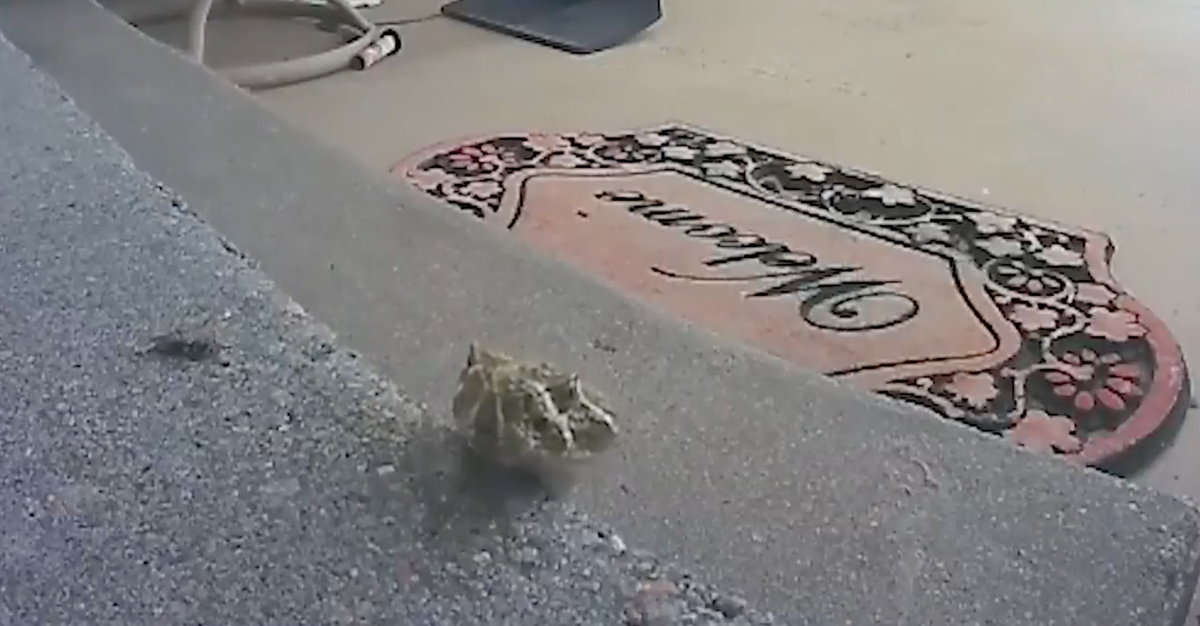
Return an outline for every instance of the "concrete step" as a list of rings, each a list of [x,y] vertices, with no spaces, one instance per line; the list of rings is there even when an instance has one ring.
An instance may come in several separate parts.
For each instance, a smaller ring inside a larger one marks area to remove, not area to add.
[[[651,547],[723,589],[741,589],[753,605],[791,624],[1181,624],[1197,578],[1197,517],[1194,507],[1170,497],[1028,453],[922,412],[871,396],[667,318],[486,228],[459,218],[324,147],[213,74],[143,36],[87,0],[12,0],[0,5],[0,28],[150,175],[178,193],[192,210],[258,263],[280,287],[374,364],[427,419],[441,418],[469,341],[480,339],[517,353],[540,355],[579,371],[613,395],[628,431],[619,452],[595,469],[574,499],[578,507],[615,528],[633,544]],[[285,597],[281,586],[263,584],[263,599]],[[299,517],[319,504],[298,502],[290,510]],[[366,438],[361,445],[385,450],[388,443]],[[217,578],[201,578],[198,588],[215,589]],[[233,606],[210,600],[214,612]]]
[[[0,623],[7,624],[435,624],[608,624],[622,618],[717,619],[734,624],[768,624],[772,621],[741,598],[705,585],[643,550],[630,549],[613,530],[589,521],[568,505],[541,502],[509,481],[468,482],[487,491],[460,491],[460,466],[455,438],[335,339],[172,195],[131,163],[127,154],[0,35],[0,68],[4,185],[1,242],[0,436],[4,472],[0,481],[0,587]],[[193,350],[170,348],[160,335],[204,346]]]

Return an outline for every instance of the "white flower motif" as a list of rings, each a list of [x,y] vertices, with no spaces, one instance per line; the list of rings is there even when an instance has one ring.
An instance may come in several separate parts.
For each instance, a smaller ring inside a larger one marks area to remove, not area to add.
[[[729,141],[720,141],[706,147],[704,150],[705,154],[712,157],[723,157],[740,155],[745,154],[746,150],[744,147]]]
[[[551,167],[568,169],[577,167],[587,164],[586,160],[571,153],[562,153],[553,155],[547,160],[547,164]]]
[[[922,222],[909,229],[909,233],[915,243],[924,243],[933,241],[942,242],[948,242],[950,238],[948,231],[944,226],[931,222]]]
[[[439,190],[443,183],[445,183],[453,179],[452,175],[440,168],[433,167],[426,169],[416,169],[409,172],[408,176],[416,186],[426,191]]]
[[[969,214],[968,218],[975,224],[976,230],[980,235],[984,235],[1011,232],[1016,224],[1017,218],[993,213],[981,211]]]
[[[479,198],[487,198],[498,194],[503,191],[502,185],[495,181],[488,180],[484,181],[478,181],[472,182],[463,187],[463,191],[465,194]]]
[[[1131,338],[1144,336],[1148,330],[1139,321],[1137,315],[1126,310],[1120,309],[1113,311],[1099,307],[1092,307],[1089,312],[1089,322],[1085,330],[1088,334],[1115,342],[1127,341]]]
[[[1053,266],[1079,266],[1083,264],[1082,255],[1059,244],[1055,244],[1038,252],[1036,255],[1047,263]]]
[[[1034,332],[1054,328],[1058,320],[1059,314],[1052,309],[1024,304],[1017,304],[1009,315],[1010,318],[1027,331]]]
[[[889,183],[880,187],[867,190],[860,195],[865,198],[872,198],[880,200],[886,206],[895,206],[899,204],[907,205],[911,205],[915,204],[915,195],[912,190]]]
[[[735,163],[731,161],[721,161],[713,163],[704,164],[705,174],[712,176],[721,176],[729,178],[738,178],[741,173],[741,168]]]
[[[669,159],[685,161],[693,161],[697,154],[695,149],[685,146],[668,146],[662,150],[664,156]]]
[[[558,135],[546,134],[533,134],[526,138],[523,144],[527,147],[533,150],[538,151],[552,152],[568,148],[570,144],[566,139]]]
[[[987,372],[974,373],[958,372],[944,388],[956,398],[974,408],[983,408],[1000,394],[993,375]]]
[[[815,182],[822,182],[826,180],[828,174],[834,172],[833,168],[828,167],[814,162],[799,162],[786,167],[785,171],[794,178],[803,178]]]
[[[1021,255],[1024,251],[1023,246],[1019,241],[998,237],[992,237],[977,242],[976,245],[996,257],[1013,257]]]
[[[1105,305],[1109,304],[1114,301],[1117,295],[1111,288],[1101,283],[1079,283],[1076,287],[1075,301],[1092,304]]]
[[[643,133],[635,137],[635,140],[640,144],[650,147],[659,147],[665,145],[670,140],[666,137],[657,133]]]

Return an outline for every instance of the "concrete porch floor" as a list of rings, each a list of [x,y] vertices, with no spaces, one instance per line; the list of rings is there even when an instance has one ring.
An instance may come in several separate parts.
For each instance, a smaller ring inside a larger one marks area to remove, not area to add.
[[[1191,243],[1200,232],[1200,214],[1188,209],[1200,191],[1193,164],[1200,163],[1200,145],[1188,138],[1200,125],[1200,75],[1193,66],[1200,50],[1200,1],[1064,0],[1050,4],[1021,0],[1000,4],[973,0],[745,1],[665,0],[665,20],[637,41],[599,56],[574,57],[436,17],[403,26],[404,50],[366,73],[345,73],[257,94],[274,109],[374,170],[385,170],[415,151],[446,140],[511,131],[620,131],[679,120],[772,148],[880,172],[883,176],[1109,234],[1115,242],[1114,272],[1119,281],[1167,323],[1192,363],[1200,352],[1200,291],[1186,287],[1186,268],[1200,258]],[[308,25],[247,20],[216,24],[210,33],[211,63],[217,67],[325,48],[331,38]],[[1135,480],[1161,490],[1200,499],[1200,459],[1190,451],[1200,444],[1200,423],[1191,416],[1173,446]],[[435,15],[440,2],[387,0],[369,15],[379,20],[420,19]],[[149,33],[170,44],[183,41],[178,23],[147,28]],[[137,15],[136,2],[113,2],[119,14]]]

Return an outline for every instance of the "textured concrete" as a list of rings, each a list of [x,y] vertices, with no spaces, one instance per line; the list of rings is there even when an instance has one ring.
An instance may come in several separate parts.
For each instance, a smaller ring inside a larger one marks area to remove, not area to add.
[[[3,626],[210,624],[382,624],[443,625],[614,624],[638,615],[649,623],[771,623],[738,597],[707,588],[641,550],[629,550],[611,530],[588,522],[568,507],[539,505],[513,490],[508,513],[488,506],[479,488],[508,488],[503,482],[473,483],[458,491],[455,448],[433,415],[405,399],[308,316],[154,180],[137,170],[124,152],[0,35],[0,180],[5,181],[0,201],[0,553],[0,622]],[[219,345],[211,360],[195,362],[145,352],[165,332],[195,334]]]
[[[152,173],[179,191],[191,207],[258,260],[275,280],[354,347],[365,350],[415,403],[444,404],[467,342],[482,336],[510,349],[539,353],[576,369],[615,393],[629,433],[626,444],[584,486],[578,503],[624,531],[633,542],[654,546],[723,584],[738,588],[791,624],[1180,624],[1196,578],[1197,521],[1194,509],[1166,496],[1028,454],[911,409],[872,398],[667,320],[508,240],[382,183],[344,157],[323,148],[218,79],[157,47],[84,2],[38,0],[0,5],[2,27]]]
[[[1118,248],[1113,263],[1116,280],[1165,321],[1191,361],[1200,357],[1200,290],[1183,289],[1166,277],[1196,262],[1188,256],[1200,227],[1200,212],[1190,210],[1200,191],[1191,163],[1200,162],[1200,144],[1187,140],[1200,126],[1200,79],[1193,60],[1200,55],[1200,2],[1193,0],[1012,0],[1000,3],[983,0],[664,0],[665,19],[635,42],[596,56],[573,57],[448,20],[430,19],[443,0],[387,0],[372,17],[427,19],[404,27],[404,52],[365,73],[350,72],[258,94],[270,107],[373,169],[386,169],[401,157],[434,143],[470,136],[529,131],[618,131],[677,120],[790,153],[881,172],[886,177],[1109,234]],[[304,24],[246,19],[214,25],[210,61],[219,66],[328,48],[329,36]],[[1180,440],[1137,480],[1159,489],[1200,499],[1200,456],[1190,452],[1200,441],[1200,420],[1185,420]],[[164,0],[105,0],[131,16],[159,10]],[[179,24],[162,24],[147,30],[165,41],[181,42]]]

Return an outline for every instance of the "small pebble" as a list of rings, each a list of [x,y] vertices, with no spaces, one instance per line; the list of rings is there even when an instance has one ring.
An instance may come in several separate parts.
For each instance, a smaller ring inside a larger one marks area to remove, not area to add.
[[[720,594],[713,599],[711,607],[720,613],[727,619],[733,619],[742,615],[745,611],[747,607],[747,601],[739,596]]]
[[[609,544],[614,553],[618,555],[622,555],[627,551],[627,547],[624,541],[620,536],[614,534],[609,537]]]

